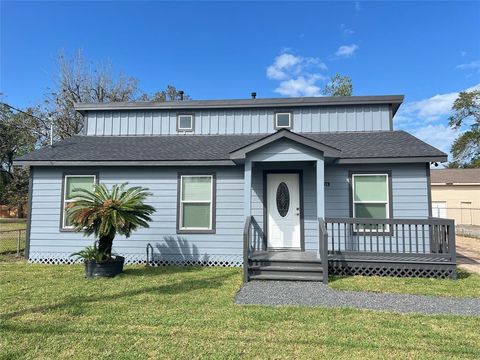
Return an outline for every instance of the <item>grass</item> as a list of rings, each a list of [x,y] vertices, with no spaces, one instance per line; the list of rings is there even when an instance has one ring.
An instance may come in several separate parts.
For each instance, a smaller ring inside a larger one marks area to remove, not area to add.
[[[238,306],[234,304],[234,297],[241,284],[241,270],[233,268],[159,268],[127,267],[124,275],[111,279],[84,280],[82,265],[60,266],[26,264],[22,262],[0,263],[0,359],[18,358],[133,359],[159,358],[312,358],[446,358],[478,358],[480,354],[480,318],[468,317],[411,315],[358,310],[297,307]]]
[[[8,221],[4,219],[3,221],[0,221],[0,255],[3,255],[16,252],[17,250],[17,242],[18,232],[13,230],[26,230],[26,221]],[[25,239],[26,231],[20,231],[20,250],[23,251],[25,247]]]
[[[337,277],[333,277],[330,282],[330,286],[335,289],[341,290],[362,291],[396,293],[405,293],[423,295],[459,297],[480,297],[480,275],[475,274],[458,269],[458,280],[444,279],[416,278],[375,277],[359,276]]]

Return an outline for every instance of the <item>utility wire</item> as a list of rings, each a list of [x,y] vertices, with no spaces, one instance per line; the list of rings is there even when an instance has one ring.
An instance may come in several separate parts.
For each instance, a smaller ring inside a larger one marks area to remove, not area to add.
[[[44,122],[45,122],[45,119],[42,119],[36,116],[19,109],[6,103],[2,102],[0,104],[7,107],[11,109],[19,112],[26,115],[41,121]]]

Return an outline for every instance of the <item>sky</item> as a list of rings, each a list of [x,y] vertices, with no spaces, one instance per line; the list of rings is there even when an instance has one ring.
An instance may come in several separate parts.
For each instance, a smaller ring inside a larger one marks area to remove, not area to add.
[[[404,94],[405,100],[394,120],[394,128],[406,130],[433,145],[447,152],[458,133],[448,127],[449,110],[459,91],[480,87],[480,2],[363,2],[126,2],[39,2],[20,2],[0,1],[0,90],[4,101],[21,109],[41,102],[48,88],[53,86],[57,56],[61,51],[70,56],[81,50],[86,58],[93,63],[109,61],[115,70],[138,79],[141,90],[152,93],[171,83],[195,99],[248,98],[253,90],[259,97],[319,96],[329,77],[337,73],[352,77],[354,95]]]

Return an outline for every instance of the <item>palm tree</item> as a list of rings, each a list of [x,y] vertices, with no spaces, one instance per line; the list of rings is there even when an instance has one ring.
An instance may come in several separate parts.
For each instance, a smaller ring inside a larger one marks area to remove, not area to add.
[[[114,185],[110,192],[104,184],[100,184],[94,185],[93,191],[82,189],[74,189],[75,193],[75,200],[67,210],[67,215],[74,227],[75,231],[82,232],[87,236],[94,234],[98,241],[98,251],[104,254],[107,259],[111,258],[112,244],[114,239],[117,234],[129,237],[133,231],[140,227],[149,228],[148,222],[151,221],[150,215],[154,213],[155,209],[152,206],[144,204],[144,200],[151,195],[146,188],[138,187],[125,188],[127,184]]]

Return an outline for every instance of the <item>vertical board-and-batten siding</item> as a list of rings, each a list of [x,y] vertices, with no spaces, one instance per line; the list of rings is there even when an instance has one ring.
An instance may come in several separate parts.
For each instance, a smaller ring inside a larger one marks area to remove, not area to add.
[[[241,256],[243,249],[242,235],[244,222],[243,209],[243,168],[217,168],[201,169],[189,168],[188,171],[215,171],[217,196],[216,207],[216,234],[176,234],[177,192],[177,180],[178,172],[184,172],[186,168],[136,168],[134,172],[132,168],[112,167],[99,169],[94,168],[74,169],[86,174],[93,172],[99,173],[99,182],[110,185],[128,182],[130,186],[142,186],[148,188],[153,195],[146,201],[157,209],[149,228],[137,230],[128,240],[121,236],[114,240],[114,251],[125,256],[130,263],[145,261],[147,243],[153,246],[155,259],[175,263],[202,261],[211,264],[240,265],[242,260]],[[70,254],[92,244],[93,238],[85,238],[80,234],[72,232],[61,232],[59,228],[61,207],[62,174],[69,168],[35,168],[33,184],[33,198],[30,243],[30,260],[34,261],[71,262]]]
[[[292,109],[293,115],[293,131],[298,132],[368,131],[391,130],[390,110],[388,105],[353,105],[351,106],[332,106],[296,108]],[[88,111],[85,116],[86,122],[86,134],[101,136],[126,136],[137,135],[141,136],[178,134],[177,129],[177,115],[183,111],[164,110],[106,111]],[[266,109],[194,110],[187,112],[194,114],[194,134],[208,135],[213,134],[242,134],[271,133],[276,131],[274,127],[274,114],[277,109]]]

